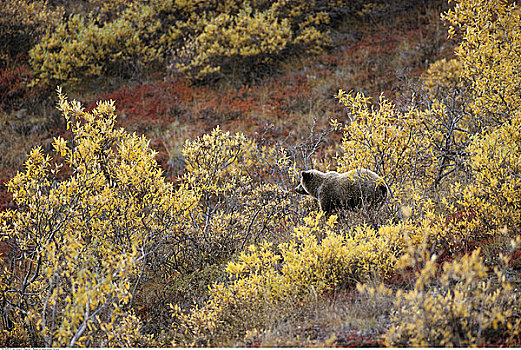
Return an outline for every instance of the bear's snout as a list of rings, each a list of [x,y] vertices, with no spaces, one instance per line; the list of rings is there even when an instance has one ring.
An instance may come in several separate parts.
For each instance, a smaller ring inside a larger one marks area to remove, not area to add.
[[[293,190],[297,193],[304,195],[309,195],[309,194],[304,188],[301,183]]]

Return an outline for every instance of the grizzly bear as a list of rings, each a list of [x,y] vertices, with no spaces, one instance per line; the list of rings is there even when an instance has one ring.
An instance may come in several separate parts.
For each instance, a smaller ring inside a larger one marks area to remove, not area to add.
[[[355,211],[363,207],[376,208],[382,205],[388,194],[388,190],[382,178],[375,173],[367,169],[360,168],[344,173],[338,173],[333,171],[325,173],[317,170],[301,171],[301,182],[295,190],[298,193],[315,197],[318,201],[321,210],[329,214],[339,209],[343,209]]]

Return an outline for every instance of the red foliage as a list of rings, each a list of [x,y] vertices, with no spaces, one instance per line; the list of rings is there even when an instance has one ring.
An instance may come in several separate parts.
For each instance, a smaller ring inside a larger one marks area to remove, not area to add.
[[[10,252],[10,248],[6,241],[0,241],[0,261],[4,260],[6,256],[8,256]]]
[[[27,98],[28,92],[26,84],[30,77],[29,69],[25,66],[21,65],[13,68],[0,69],[0,109],[6,110],[14,107],[13,104],[22,99]]]
[[[286,75],[278,78],[272,79],[268,85],[268,99],[264,110],[278,118],[287,118],[289,114],[293,111],[302,109],[302,107],[306,108],[309,100],[311,100],[311,87],[308,81],[308,74],[296,73],[290,75]]]
[[[350,348],[355,347],[355,348],[366,347],[382,347],[384,346],[382,338],[383,332],[371,331],[361,331],[356,328],[352,328],[344,331],[336,335],[337,337],[335,344],[336,347],[346,347]]]
[[[521,249],[519,249],[515,251],[510,255],[510,259],[509,264],[512,268],[517,270],[521,270]]]
[[[169,111],[168,107],[175,106],[175,101],[177,96],[175,92],[170,90],[176,85],[167,86],[165,83],[159,83],[154,85],[150,84],[138,85],[130,88],[126,87],[110,93],[101,96],[95,100],[114,100],[118,111],[123,115],[122,120],[126,122],[131,118],[133,122],[137,121],[131,117],[137,117],[142,121],[147,121],[154,120],[165,117]],[[95,107],[95,104],[91,104],[86,108],[89,110]]]
[[[123,88],[114,92],[97,97],[96,100],[115,100],[117,109],[121,115],[121,124],[128,126],[138,124],[145,131],[149,126],[159,123],[160,125],[167,124],[175,119],[179,119],[185,122],[204,122],[203,124],[212,124],[209,130],[219,123],[237,119],[245,113],[250,113],[260,108],[258,104],[249,94],[250,88],[244,87],[237,91],[233,90],[216,91],[206,87],[191,86],[188,81],[180,79],[152,84],[139,85],[127,88]],[[87,109],[91,109],[96,105],[92,103]]]
[[[458,222],[471,220],[475,218],[476,214],[474,210],[472,209],[464,209],[448,214],[445,219],[446,220],[446,224],[457,224]]]
[[[406,288],[410,286],[411,281],[414,281],[417,274],[420,270],[419,266],[412,267],[408,266],[403,269],[399,271],[395,270],[390,276],[386,282],[396,287],[401,287]]]

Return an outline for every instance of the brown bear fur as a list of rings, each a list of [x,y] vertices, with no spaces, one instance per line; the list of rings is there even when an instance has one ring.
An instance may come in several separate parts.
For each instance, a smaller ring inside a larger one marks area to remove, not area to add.
[[[383,204],[388,194],[388,190],[382,178],[375,173],[367,169],[360,168],[344,173],[330,172],[324,173],[317,170],[301,171],[301,182],[295,190],[297,193],[314,196],[318,201],[321,210],[327,213],[331,213],[340,209],[357,210],[363,207],[376,208]]]

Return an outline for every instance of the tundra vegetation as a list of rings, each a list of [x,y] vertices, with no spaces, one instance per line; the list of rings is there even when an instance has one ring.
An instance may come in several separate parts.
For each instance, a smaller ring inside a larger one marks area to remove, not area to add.
[[[521,346],[521,94],[521,7],[515,2],[498,0],[410,1],[233,1],[166,0],[128,1],[77,0],[73,2],[10,0],[0,6],[0,113],[0,200],[0,345],[12,347],[333,346]],[[324,216],[313,198],[294,193],[302,169],[347,171],[361,166],[380,174],[391,193],[383,207]]]

